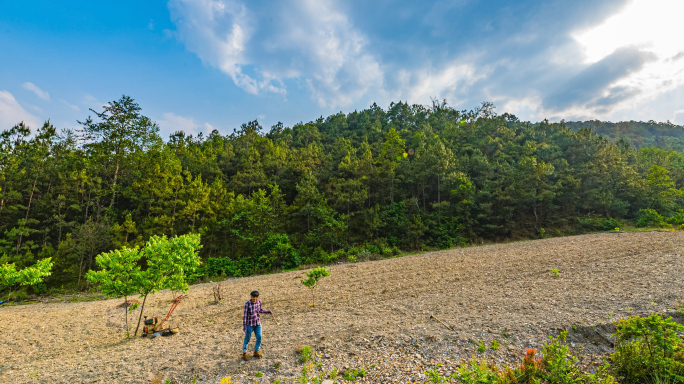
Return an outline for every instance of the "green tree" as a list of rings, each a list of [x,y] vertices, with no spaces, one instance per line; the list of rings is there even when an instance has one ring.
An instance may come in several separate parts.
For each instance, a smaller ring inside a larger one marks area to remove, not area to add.
[[[309,169],[298,183],[296,185],[297,193],[297,197],[295,198],[294,205],[302,216],[306,216],[306,232],[311,231],[311,216],[315,209],[317,201],[321,198],[321,194],[318,190],[317,185],[317,179]]]
[[[130,248],[123,247],[122,249],[106,253],[99,254],[96,258],[96,263],[101,269],[97,271],[92,270],[87,273],[85,278],[107,296],[119,298],[124,296],[124,301],[123,305],[126,334],[127,338],[130,337],[128,317],[128,302],[127,297],[139,292],[136,283],[136,277],[140,275],[141,271],[139,264],[142,254],[138,247]]]
[[[660,212],[668,214],[672,212],[676,202],[682,195],[682,191],[676,188],[675,184],[669,176],[669,171],[666,169],[657,165],[650,166],[647,176],[648,192],[648,197],[647,197],[649,204],[648,208],[652,208]]]
[[[201,264],[201,260],[197,252],[201,249],[200,236],[196,234],[190,234],[172,238],[153,236],[140,251],[148,268],[133,275],[133,279],[137,292],[143,300],[138,321],[134,335],[136,335],[143,315],[147,296],[163,289],[169,289],[173,291],[188,292],[188,282],[195,277],[195,273]]]
[[[324,267],[320,267],[318,268],[314,268],[306,273],[307,279],[301,281],[302,284],[311,290],[312,294],[312,302],[311,306],[313,307],[315,304],[315,297],[314,293],[318,285],[319,280],[323,278],[331,275],[329,271]]]
[[[384,189],[390,203],[394,201],[394,194],[395,172],[398,163],[404,159],[405,149],[405,142],[399,135],[395,128],[391,128],[385,135],[385,139],[382,145],[382,150],[375,163],[378,165],[378,173],[384,184]]]
[[[45,277],[50,275],[53,264],[50,258],[39,260],[35,265],[18,270],[16,269],[15,264],[11,264],[7,263],[0,266],[0,287],[3,289],[7,288],[9,290],[8,295],[8,302],[11,298],[11,294],[16,286],[33,286],[42,283]]]
[[[100,121],[96,122],[89,116],[84,122],[78,121],[83,127],[83,139],[89,142],[87,148],[92,149],[97,154],[100,161],[107,163],[108,172],[111,177],[111,196],[109,208],[113,207],[115,201],[118,181],[122,164],[129,153],[138,150],[143,150],[150,145],[153,141],[158,140],[158,126],[147,117],[142,115],[140,107],[131,97],[124,95],[119,100],[111,102],[104,106],[102,112],[90,109]]]

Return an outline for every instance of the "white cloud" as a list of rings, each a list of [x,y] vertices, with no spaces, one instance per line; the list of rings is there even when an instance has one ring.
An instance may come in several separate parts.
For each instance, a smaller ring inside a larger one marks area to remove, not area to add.
[[[82,104],[88,108],[89,108],[93,109],[97,111],[101,111],[103,107],[103,106],[108,105],[108,103],[104,103],[100,101],[92,95],[88,94],[85,94],[83,98]]]
[[[37,129],[41,126],[39,118],[29,113],[19,104],[11,93],[7,91],[0,91],[0,129],[6,130],[23,121],[27,125],[33,129]]]
[[[675,124],[682,125],[684,125],[684,109],[681,109],[674,112],[673,115],[671,122]]]
[[[23,88],[33,92],[40,98],[44,100],[49,101],[50,97],[49,93],[43,90],[36,85],[30,82],[26,82],[22,84]]]
[[[396,91],[390,93],[388,100],[402,100],[411,103],[425,104],[432,96],[441,99],[447,98],[450,105],[455,105],[464,102],[466,95],[475,82],[486,77],[487,73],[486,69],[476,70],[474,62],[464,59],[449,63],[442,68],[433,68],[429,67],[412,69],[412,71],[400,70],[398,78],[398,87]]]
[[[169,112],[163,114],[163,119],[157,121],[161,131],[170,134],[180,131],[182,131],[188,134],[194,134],[198,133],[199,125],[192,118],[188,118]]]
[[[336,8],[331,0],[299,0],[292,3],[278,3],[267,7],[268,15],[261,15],[248,10],[244,3],[234,0],[170,0],[169,5],[173,20],[176,25],[178,39],[185,44],[187,49],[197,54],[205,63],[218,68],[231,77],[237,86],[252,94],[269,92],[286,95],[285,80],[294,79],[302,81],[320,106],[333,108],[350,105],[371,92],[383,86],[383,72],[379,62],[368,50],[366,38],[352,24],[344,13]],[[257,22],[272,14],[278,14],[262,26]]]
[[[60,99],[60,100],[63,104],[67,106],[74,111],[80,111],[80,109],[77,105],[73,105],[69,103],[65,100],[64,99]]]
[[[635,110],[652,101],[666,92],[678,89],[684,86],[684,61],[681,54],[684,50],[684,30],[681,26],[680,19],[684,9],[684,2],[667,0],[634,0],[619,13],[608,18],[601,24],[593,28],[575,33],[573,36],[584,49],[584,63],[595,63],[621,49],[631,48],[650,53],[654,59],[647,62],[638,70],[612,83],[610,89],[604,90],[604,97],[610,97],[611,89],[634,89],[633,95],[612,105],[607,109],[594,109],[588,112],[606,116],[617,112]]]
[[[277,92],[285,92],[282,87],[274,86],[271,79],[265,76],[260,82],[243,72],[243,65],[251,64],[245,56],[246,45],[253,31],[247,9],[244,5],[232,0],[172,0],[168,3],[172,18],[177,28],[177,36],[185,45],[187,49],[197,54],[205,63],[217,67],[232,78],[235,84],[246,91],[255,94],[264,89]]]
[[[346,15],[335,7],[332,1],[300,0],[293,6],[285,8],[285,23],[283,33],[279,33],[276,43],[280,47],[294,52],[301,62],[292,63],[288,69],[295,76],[304,78],[309,89],[320,106],[334,108],[340,106],[349,106],[371,92],[383,89],[384,74],[378,59],[368,51],[368,40],[360,31],[356,29]]]
[[[195,119],[177,115],[171,112],[163,113],[163,119],[159,119],[156,121],[160,128],[161,137],[167,137],[175,132],[182,131],[187,135],[196,135],[201,132],[207,134],[214,130],[214,127],[210,124],[206,122],[201,125],[193,120]]]
[[[498,112],[513,112],[523,119],[587,117],[608,119],[644,108],[665,92],[684,89],[684,33],[677,18],[684,10],[684,2],[668,0],[609,0],[590,8],[563,1],[541,2],[538,8],[514,4],[494,9],[482,2],[463,0],[438,1],[432,6],[409,2],[386,2],[349,5],[338,0],[295,0],[288,2],[265,3],[242,0],[170,0],[168,4],[176,30],[169,32],[207,65],[217,68],[231,78],[236,86],[251,94],[296,94],[301,90],[308,92],[323,114],[337,108],[364,108],[374,101],[385,107],[391,100],[428,105],[431,97],[446,98],[450,105],[459,109],[477,107],[482,100],[492,101],[499,107]],[[658,110],[661,120],[669,118],[678,106],[663,114]]]

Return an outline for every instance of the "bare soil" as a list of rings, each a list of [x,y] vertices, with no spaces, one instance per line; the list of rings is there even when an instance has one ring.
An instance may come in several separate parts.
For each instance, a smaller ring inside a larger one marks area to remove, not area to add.
[[[683,267],[684,232],[651,232],[645,233],[597,234],[447,250],[378,261],[330,266],[332,276],[322,280],[316,295],[316,306],[311,308],[311,292],[300,283],[305,271],[233,279],[222,282],[223,303],[213,304],[212,284],[192,285],[188,298],[180,303],[169,323],[181,331],[172,337],[124,339],[123,298],[79,303],[52,302],[20,306],[0,307],[0,383],[150,383],[155,377],[185,382],[196,376],[199,382],[217,383],[221,377],[232,376],[235,383],[253,376],[257,370],[264,372],[263,383],[300,374],[295,351],[298,346],[309,345],[321,353],[322,368],[367,366],[366,382],[392,382],[423,381],[425,369],[444,362],[443,371],[453,370],[461,360],[484,355],[498,363],[511,364],[517,361],[527,347],[539,348],[548,335],[563,329],[571,330],[570,342],[584,357],[582,363],[589,367],[611,350],[610,322],[627,315],[667,311],[684,295]],[[270,315],[263,315],[263,359],[241,362],[242,308],[252,290],[260,290],[264,308],[274,310],[278,326]],[[164,317],[170,308],[173,293],[164,291],[147,298],[145,315]],[[499,351],[475,352],[480,340],[488,346],[494,338],[501,342]],[[433,315],[450,327],[452,331],[429,316]],[[551,267],[559,271],[557,278],[550,271]],[[139,309],[132,315],[137,320]]]

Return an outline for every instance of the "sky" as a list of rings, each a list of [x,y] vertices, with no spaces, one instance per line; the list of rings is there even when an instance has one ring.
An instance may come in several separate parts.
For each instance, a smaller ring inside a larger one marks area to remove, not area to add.
[[[9,129],[21,120],[36,128],[48,119],[58,128],[75,128],[95,110],[125,94],[135,99],[144,114],[158,123],[163,138],[180,129],[191,134],[216,130],[226,135],[245,122],[257,119],[266,130],[279,121],[288,126],[337,113],[364,109],[375,103],[386,109],[391,102],[431,105],[431,99],[444,100],[458,110],[475,108],[483,101],[493,102],[498,113],[510,112],[522,120],[651,120],[684,124],[684,27],[680,26],[684,7],[683,0],[459,0],[420,1],[398,0],[297,0],[275,1],[252,0],[46,1],[0,1],[0,129]]]

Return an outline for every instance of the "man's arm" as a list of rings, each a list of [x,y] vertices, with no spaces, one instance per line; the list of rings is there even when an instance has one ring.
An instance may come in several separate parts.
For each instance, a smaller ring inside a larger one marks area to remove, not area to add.
[[[247,327],[248,311],[248,303],[245,303],[245,305],[243,315],[243,332],[245,332],[247,331]]]
[[[269,310],[264,310],[262,307],[261,302],[259,302],[259,312],[262,313],[271,313],[271,311]]]

